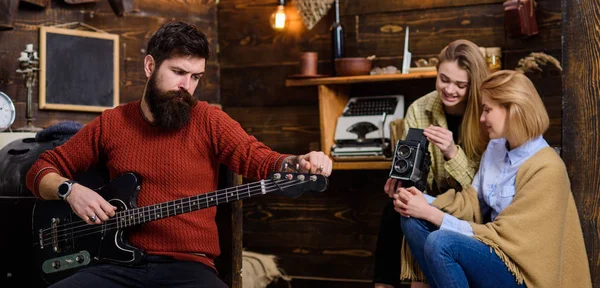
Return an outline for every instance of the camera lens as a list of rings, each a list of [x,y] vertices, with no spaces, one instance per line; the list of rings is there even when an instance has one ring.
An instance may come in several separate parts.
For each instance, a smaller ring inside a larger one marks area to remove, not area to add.
[[[399,173],[404,173],[408,169],[408,165],[409,166],[407,161],[403,159],[399,159],[401,160],[397,160],[394,164],[394,170]]]
[[[397,153],[399,157],[404,158],[406,158],[410,156],[411,152],[411,150],[409,146],[405,145],[401,145],[398,149]]]

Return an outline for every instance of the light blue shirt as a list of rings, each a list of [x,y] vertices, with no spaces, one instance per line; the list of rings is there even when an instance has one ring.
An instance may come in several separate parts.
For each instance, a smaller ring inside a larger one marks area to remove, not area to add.
[[[528,159],[535,154],[541,149],[549,146],[542,136],[539,136],[510,151],[507,148],[507,141],[503,138],[491,140],[488,145],[482,157],[479,169],[473,180],[472,186],[477,191],[481,210],[484,219],[490,219],[493,221],[513,200],[515,193],[516,175],[521,165]],[[474,236],[473,231],[469,222],[457,218],[445,213],[440,229],[454,231],[469,236]],[[426,197],[430,203],[436,198],[430,197]]]

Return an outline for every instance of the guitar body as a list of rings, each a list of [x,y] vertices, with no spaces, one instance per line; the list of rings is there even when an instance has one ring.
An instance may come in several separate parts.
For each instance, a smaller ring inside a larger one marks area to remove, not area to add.
[[[80,269],[98,261],[104,261],[127,265],[135,265],[145,256],[143,251],[130,245],[127,240],[126,230],[118,229],[105,229],[104,225],[112,225],[107,223],[100,225],[88,225],[73,212],[69,204],[63,201],[48,201],[38,200],[34,206],[32,218],[32,225],[34,240],[34,249],[38,266],[42,268],[41,278],[50,283],[54,283],[74,273]],[[136,207],[137,197],[140,185],[140,179],[134,173],[127,173],[119,176],[106,185],[96,190],[101,195],[110,203],[117,207],[117,211],[125,211]],[[78,231],[73,229],[62,229],[62,227],[71,228],[81,227],[82,226],[89,227]],[[52,227],[57,227],[52,234]]]

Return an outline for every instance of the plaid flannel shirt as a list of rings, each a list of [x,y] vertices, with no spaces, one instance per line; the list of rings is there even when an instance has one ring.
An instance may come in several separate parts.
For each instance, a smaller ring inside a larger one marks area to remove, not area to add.
[[[427,181],[427,189],[426,193],[435,196],[445,192],[450,189],[462,190],[462,187],[466,187],[472,183],[478,164],[468,159],[463,149],[457,144],[458,151],[455,157],[446,161],[443,154],[439,148],[430,142],[428,149],[431,155],[431,166]],[[417,128],[422,129],[426,128],[430,125],[439,126],[448,129],[447,122],[443,108],[443,104],[437,92],[438,91],[434,91],[414,101],[409,107],[404,118],[404,130],[402,139],[406,138],[409,128]]]

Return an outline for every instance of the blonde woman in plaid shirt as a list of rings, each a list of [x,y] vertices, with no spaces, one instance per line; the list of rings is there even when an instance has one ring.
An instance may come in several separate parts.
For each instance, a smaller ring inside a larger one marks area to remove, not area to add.
[[[404,139],[409,128],[424,129],[424,133],[430,142],[429,148],[432,162],[427,181],[427,193],[434,196],[453,188],[459,190],[471,183],[486,145],[489,140],[479,121],[482,110],[479,86],[488,75],[485,60],[477,45],[467,40],[456,40],[444,48],[439,55],[438,74],[436,82],[436,90],[420,98],[411,104],[407,111],[404,121]],[[375,256],[374,282],[376,288],[390,288],[400,284],[400,251],[403,235],[400,226],[400,215],[395,211],[391,200],[383,211]],[[383,188],[391,199],[400,184],[398,180],[389,178]],[[413,282],[411,287],[428,287],[422,283]]]

